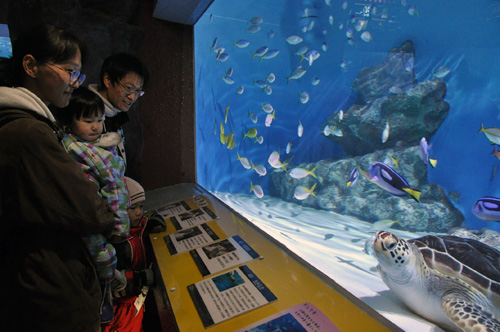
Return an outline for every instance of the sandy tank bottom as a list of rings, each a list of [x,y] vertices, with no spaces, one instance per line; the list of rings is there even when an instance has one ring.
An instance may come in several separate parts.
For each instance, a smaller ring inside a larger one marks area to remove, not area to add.
[[[434,331],[438,332],[443,330],[409,311],[393,294],[381,279],[376,268],[377,262],[375,257],[366,253],[365,242],[380,229],[369,223],[356,218],[342,215],[332,212],[313,209],[290,203],[274,197],[266,196],[260,199],[253,195],[237,194],[221,192],[212,193],[250,221],[354,295],[405,331],[412,332]],[[385,227],[385,229],[405,239],[414,238],[430,234],[426,232],[411,232],[393,229]]]

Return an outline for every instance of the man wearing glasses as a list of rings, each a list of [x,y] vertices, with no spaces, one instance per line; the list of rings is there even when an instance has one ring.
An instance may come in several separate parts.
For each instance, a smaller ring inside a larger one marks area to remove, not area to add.
[[[122,137],[124,136],[122,127],[129,119],[127,112],[134,102],[140,97],[144,95],[143,89],[146,87],[149,81],[149,72],[141,60],[131,54],[123,53],[117,53],[106,58],[101,68],[100,79],[99,85],[93,84],[89,84],[89,89],[100,95],[104,102],[105,106],[105,132],[118,132]],[[126,163],[126,155],[123,140],[118,147],[121,155]]]

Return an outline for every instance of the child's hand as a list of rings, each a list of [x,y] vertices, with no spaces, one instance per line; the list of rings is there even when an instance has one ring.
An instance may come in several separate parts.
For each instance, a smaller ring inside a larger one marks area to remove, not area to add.
[[[115,271],[115,275],[111,280],[111,290],[115,298],[122,297],[126,295],[126,293],[127,279],[123,273],[118,270]]]
[[[136,282],[136,286],[139,290],[140,289],[144,286],[152,286],[154,283],[154,273],[152,268],[150,268],[143,270],[134,272],[134,281]]]
[[[148,223],[146,227],[147,231],[151,233],[157,233],[166,231],[166,224],[164,219],[160,214],[154,213],[148,219]]]

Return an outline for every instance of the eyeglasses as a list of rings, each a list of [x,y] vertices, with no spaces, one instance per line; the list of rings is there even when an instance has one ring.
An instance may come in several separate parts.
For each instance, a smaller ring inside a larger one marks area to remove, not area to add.
[[[50,63],[46,63],[46,65],[52,66],[59,69],[64,71],[70,75],[70,84],[73,84],[78,83],[78,85],[80,85],[85,81],[86,75],[82,73],[78,70],[74,70],[66,69]]]
[[[135,89],[132,87],[125,86],[119,81],[116,82],[121,86],[121,87],[124,92],[127,96],[131,94],[137,95],[140,97],[142,97],[143,96],[145,92],[144,91],[139,89]]]

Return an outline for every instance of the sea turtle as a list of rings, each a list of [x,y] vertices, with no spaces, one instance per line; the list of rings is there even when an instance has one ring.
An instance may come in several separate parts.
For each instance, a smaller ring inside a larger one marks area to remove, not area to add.
[[[500,252],[478,241],[451,236],[436,236],[430,235],[407,241],[385,231],[378,231],[373,242],[373,252],[379,263],[377,268],[383,280],[402,302],[414,312],[445,329],[453,331],[500,331]]]

